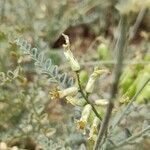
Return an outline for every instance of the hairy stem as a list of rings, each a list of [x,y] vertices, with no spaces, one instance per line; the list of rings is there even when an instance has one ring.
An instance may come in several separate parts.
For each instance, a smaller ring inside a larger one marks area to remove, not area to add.
[[[79,72],[76,72],[77,76],[77,79],[80,92],[85,100],[86,100],[87,103],[91,105],[93,111],[97,117],[101,120],[102,120],[101,116],[99,114],[93,104],[89,101],[88,97],[89,96],[85,94],[82,88],[79,76]]]
[[[126,16],[121,16],[120,22],[119,25],[119,34],[117,40],[116,46],[117,58],[117,63],[114,70],[112,87],[111,90],[109,102],[106,112],[105,116],[98,134],[98,136],[94,146],[93,150],[99,150],[102,145],[101,143],[106,131],[107,131],[109,123],[109,122],[114,105],[114,100],[116,96],[119,80],[121,73],[123,61],[123,52],[125,48],[126,42],[126,33],[127,23]]]

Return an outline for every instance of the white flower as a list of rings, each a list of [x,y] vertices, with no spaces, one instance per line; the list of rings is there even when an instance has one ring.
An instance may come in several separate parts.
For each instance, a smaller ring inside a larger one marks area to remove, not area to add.
[[[93,73],[91,74],[87,84],[85,90],[87,93],[92,93],[94,89],[96,79],[102,74],[104,73],[108,73],[108,70],[104,69],[100,70],[96,68],[95,68]]]
[[[51,92],[50,93],[52,99],[58,99],[63,98],[67,96],[73,96],[77,94],[78,90],[78,88],[76,87],[69,87],[69,88],[62,90],[55,90]]]
[[[67,36],[68,35],[62,34],[64,37],[66,42],[67,43],[63,45],[64,49],[64,54],[71,67],[73,71],[79,71],[80,70],[80,66],[78,62],[75,57],[74,58],[72,51],[71,53],[70,46],[69,37]]]
[[[76,87],[72,87],[68,88],[62,91],[59,91],[59,95],[61,99],[62,98],[70,95],[76,95],[78,91],[78,88]]]
[[[78,121],[79,129],[84,129],[86,125],[92,109],[92,106],[90,104],[86,104],[88,105],[85,105],[83,110],[82,113],[80,120]]]

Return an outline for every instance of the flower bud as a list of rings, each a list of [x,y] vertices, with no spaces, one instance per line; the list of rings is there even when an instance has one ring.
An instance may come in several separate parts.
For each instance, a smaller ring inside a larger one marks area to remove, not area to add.
[[[84,129],[87,123],[88,119],[90,115],[91,109],[92,111],[92,106],[89,104],[87,104],[84,108],[82,112],[82,114],[80,120],[78,121],[79,129]]]
[[[97,68],[95,68],[93,73],[91,74],[85,89],[87,93],[92,93],[94,89],[96,79],[102,74],[104,73],[108,73],[108,70],[106,69],[100,70]]]
[[[64,37],[66,42],[67,43],[63,45],[64,49],[64,54],[71,67],[73,71],[79,71],[80,70],[80,66],[78,62],[75,57],[74,58],[72,51],[71,53],[70,46],[69,37],[67,36],[68,35],[62,34]]]

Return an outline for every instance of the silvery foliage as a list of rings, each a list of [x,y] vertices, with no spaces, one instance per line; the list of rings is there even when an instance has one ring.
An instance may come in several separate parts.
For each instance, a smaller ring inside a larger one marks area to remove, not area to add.
[[[41,145],[45,147],[41,147],[45,150],[59,150],[57,149],[62,150],[71,150],[71,148],[70,147],[66,147],[65,144],[65,142],[61,140],[57,140],[55,143],[53,140],[50,140],[43,135],[42,134],[37,136],[39,137],[37,138],[39,142],[40,146]]]
[[[116,122],[118,119],[121,113],[119,110],[113,117],[110,123],[109,133],[106,141],[104,142],[102,150],[103,148],[104,150],[111,149],[117,149],[119,150],[120,146],[122,149],[126,146],[129,146],[128,150],[129,149],[131,149],[131,146],[134,147],[133,150],[137,144],[140,144],[139,149],[140,147],[142,150],[142,146],[145,144],[141,144],[142,142],[144,143],[144,140],[149,138],[150,136],[150,116],[146,114],[148,114],[150,106],[150,104],[141,104],[140,106],[135,103],[132,103],[131,107],[129,108],[124,117],[121,121],[116,124]],[[123,111],[126,107],[127,106],[122,106],[121,111]],[[138,131],[138,132],[136,131],[137,129]]]
[[[58,66],[53,64],[51,59],[50,58],[46,59],[43,52],[41,52],[36,48],[35,47],[31,48],[31,44],[30,44],[25,40],[21,38],[17,38],[16,40],[16,44],[21,47],[19,48],[24,52],[22,53],[30,55],[33,60],[35,61],[35,65],[39,67],[42,73],[49,75],[50,77],[49,81],[57,83],[61,86],[64,87],[68,87],[73,85],[74,83],[74,81],[72,77],[67,77],[69,76],[65,73],[60,73],[59,68],[58,70]]]
[[[26,95],[26,96],[22,94],[22,99],[23,104],[26,109],[26,110],[21,117],[21,118],[18,123],[14,125],[14,127],[8,129],[0,132],[0,141],[5,141],[6,143],[10,141],[13,141],[15,138],[19,140],[25,140],[27,136],[28,137],[32,139],[34,139],[35,143],[40,146],[42,150],[51,150],[51,149],[55,150],[59,149],[62,150],[66,150],[66,149],[70,150],[68,146],[67,148],[65,145],[65,141],[57,140],[57,137],[55,140],[53,135],[55,134],[56,129],[51,127],[48,117],[48,115],[44,110],[44,104],[42,104],[48,101],[46,100],[48,99],[44,98],[44,101],[40,100],[45,96],[41,89],[37,89],[35,92],[35,89],[30,89],[30,91],[29,95]],[[21,99],[21,96],[19,96],[20,97]]]

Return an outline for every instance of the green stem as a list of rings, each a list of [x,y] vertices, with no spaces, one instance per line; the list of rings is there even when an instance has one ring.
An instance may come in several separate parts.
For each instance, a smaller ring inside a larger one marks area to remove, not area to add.
[[[79,76],[79,72],[76,72],[77,78],[79,89],[80,92],[83,97],[86,101],[87,103],[91,105],[93,111],[97,117],[101,120],[102,120],[101,116],[99,114],[93,104],[89,101],[88,96],[88,94],[85,94],[83,91],[80,80]]]

